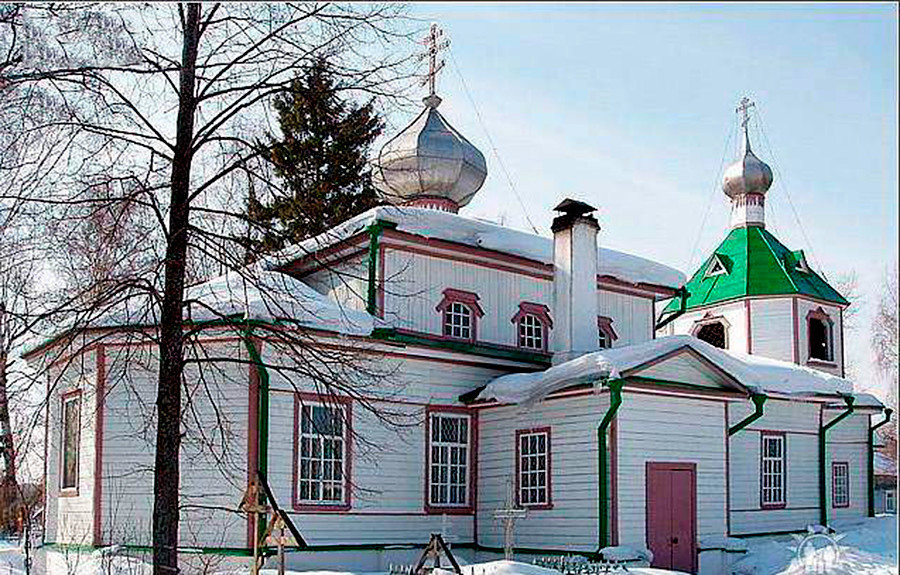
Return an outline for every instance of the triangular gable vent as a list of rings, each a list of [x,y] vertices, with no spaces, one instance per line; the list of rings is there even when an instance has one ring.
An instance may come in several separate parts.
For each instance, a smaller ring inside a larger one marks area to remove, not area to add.
[[[812,273],[807,261],[805,254],[801,249],[799,252],[795,252],[796,262],[795,269],[803,273]]]
[[[725,263],[724,258],[715,253],[708,267],[704,277],[711,277],[721,275],[727,275],[729,272],[728,268]]]

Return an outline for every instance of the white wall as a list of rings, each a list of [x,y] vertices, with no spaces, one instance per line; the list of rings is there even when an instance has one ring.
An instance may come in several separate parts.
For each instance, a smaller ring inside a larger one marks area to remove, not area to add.
[[[791,298],[779,298],[777,299],[758,299],[750,300],[752,353],[754,354],[790,362],[794,362],[793,351],[793,323],[792,302]]]
[[[728,322],[727,337],[729,350],[745,354],[747,350],[747,323],[746,305],[744,301],[739,301],[685,313],[670,324],[672,334],[691,334],[696,322],[703,319],[708,314],[715,316],[721,316]]]
[[[601,289],[598,293],[598,315],[612,318],[612,326],[619,338],[614,342],[614,347],[618,347],[643,342],[652,339],[655,329],[654,304],[652,299],[642,298]]]
[[[826,495],[828,503],[828,521],[865,517],[868,512],[868,489],[867,476],[868,470],[867,449],[869,414],[854,413],[837,424],[828,431],[826,463]],[[832,465],[835,461],[848,463],[850,482],[850,506],[845,508],[834,508],[832,497]],[[831,420],[838,412],[830,410],[826,412],[825,422]]]

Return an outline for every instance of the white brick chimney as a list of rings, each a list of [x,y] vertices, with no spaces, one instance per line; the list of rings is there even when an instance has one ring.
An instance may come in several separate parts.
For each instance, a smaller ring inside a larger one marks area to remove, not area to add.
[[[559,364],[589,352],[596,351],[598,344],[597,318],[598,314],[598,303],[596,286],[598,269],[597,235],[600,228],[596,219],[592,214],[596,209],[580,201],[566,199],[554,209],[561,214],[553,220],[552,227],[554,238],[553,318],[554,324],[552,340],[553,364]]]

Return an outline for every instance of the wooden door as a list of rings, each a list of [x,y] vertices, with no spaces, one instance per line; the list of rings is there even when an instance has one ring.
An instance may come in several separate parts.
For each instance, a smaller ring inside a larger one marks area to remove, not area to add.
[[[646,530],[647,544],[653,555],[653,567],[677,570],[692,573],[696,571],[696,465],[692,463],[667,463],[647,462],[646,467]]]

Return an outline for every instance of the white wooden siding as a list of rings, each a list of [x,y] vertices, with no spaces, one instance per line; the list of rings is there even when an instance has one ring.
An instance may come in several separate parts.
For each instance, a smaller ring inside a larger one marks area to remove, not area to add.
[[[505,504],[508,480],[515,482],[515,452],[516,430],[550,426],[552,509],[530,511],[527,516],[516,523],[516,545],[520,547],[595,551],[599,542],[597,429],[609,405],[608,394],[546,400],[528,410],[515,406],[487,409],[480,412],[478,535],[480,544],[495,548],[503,546],[502,524],[492,519],[492,512]]]
[[[829,521],[865,517],[868,511],[868,488],[867,477],[868,469],[867,450],[869,415],[856,413],[841,421],[828,431],[826,463],[826,493],[828,504]],[[850,484],[849,489],[849,507],[837,508],[833,507],[832,474],[832,465],[835,461],[848,463]],[[824,421],[829,421],[840,412],[828,410]]]
[[[729,324],[727,330],[728,350],[740,353],[747,353],[747,322],[746,305],[744,301],[737,301],[686,313],[672,322],[672,334],[691,334],[696,322],[703,319],[707,315],[723,317]]]
[[[654,305],[653,300],[619,293],[601,289],[598,293],[598,311],[599,315],[612,318],[612,326],[619,338],[614,342],[614,347],[618,347],[647,341],[653,338],[654,329]]]
[[[618,415],[618,512],[619,542],[623,545],[646,547],[646,462],[684,462],[696,464],[697,537],[720,536],[726,534],[725,461],[725,438],[724,409],[723,402],[629,393],[626,385]]]
[[[342,262],[330,265],[323,269],[307,275],[302,278],[305,283],[320,293],[348,309],[359,310],[365,310],[367,302],[368,288],[368,278],[367,255],[359,255]]]
[[[750,300],[751,312],[751,350],[754,354],[790,362],[794,362],[793,351],[793,325],[792,302],[791,298],[780,298],[776,299],[758,299]]]

